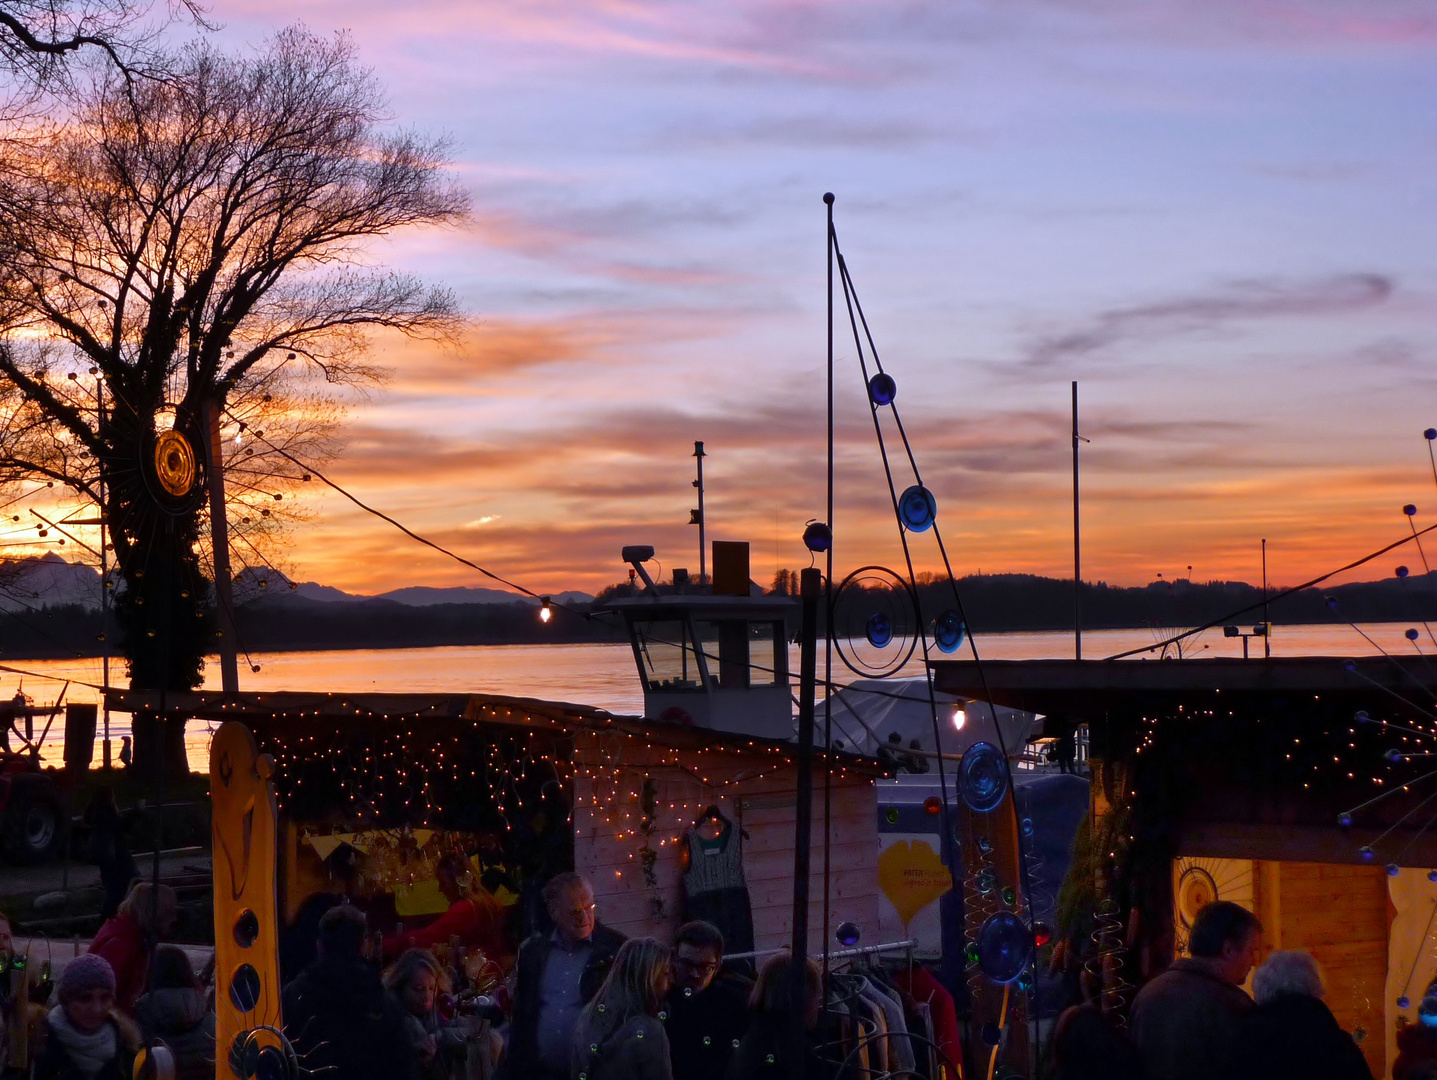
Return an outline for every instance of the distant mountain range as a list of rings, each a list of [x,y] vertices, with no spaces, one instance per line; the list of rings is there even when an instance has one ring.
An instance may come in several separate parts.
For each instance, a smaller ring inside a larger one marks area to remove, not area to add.
[[[358,595],[315,583],[292,583],[279,572],[246,570],[236,578],[236,631],[247,649],[258,651],[414,647],[456,645],[623,641],[625,632],[614,618],[591,616],[589,594],[571,591],[553,594],[556,607],[548,623],[536,618],[537,599],[498,589],[408,587],[373,596]],[[101,627],[99,575],[93,568],[69,563],[53,553],[38,558],[0,562],[0,616],[0,650],[6,658],[95,654],[100,633],[108,633],[111,648],[122,648],[115,626]],[[1085,629],[1145,627],[1179,629],[1212,623],[1254,625],[1263,619],[1264,599],[1260,589],[1242,582],[1176,580],[1129,587],[1084,582],[1081,590]],[[1437,621],[1437,572],[1305,589],[1269,602],[1270,617],[1276,624]],[[968,576],[957,583],[972,633],[1072,628],[1073,582],[1022,574]],[[916,593],[925,623],[953,607],[953,587],[942,581],[921,580]],[[839,612],[841,635],[861,634],[870,607],[857,597]],[[601,592],[596,605],[631,593],[630,585],[619,585]]]
[[[270,605],[284,606],[286,599],[339,603],[385,600],[411,607],[425,607],[448,604],[491,604],[537,603],[532,598],[510,591],[486,588],[410,586],[371,596],[346,592],[337,588],[313,582],[295,583],[276,570],[246,570],[235,576],[234,590],[237,603],[248,603],[263,599]],[[10,612],[67,606],[97,609],[102,606],[100,573],[95,567],[70,562],[53,552],[38,557],[19,560],[0,560],[0,611]],[[592,595],[574,590],[551,594],[556,603],[571,605],[591,603]]]

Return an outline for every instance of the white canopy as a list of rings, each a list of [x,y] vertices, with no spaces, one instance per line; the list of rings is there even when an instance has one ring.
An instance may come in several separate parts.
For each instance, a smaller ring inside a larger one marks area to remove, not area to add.
[[[882,745],[896,748],[890,737],[896,733],[905,749],[916,739],[920,749],[934,750],[933,711],[925,676],[889,679],[857,679],[835,694],[830,707],[835,741],[842,740],[843,748],[873,756]],[[1011,757],[1024,749],[1039,718],[1036,714],[934,692],[931,701],[936,704],[943,754],[960,755],[969,745],[982,740],[1003,748]],[[818,724],[822,725],[823,709],[821,702],[817,711]]]

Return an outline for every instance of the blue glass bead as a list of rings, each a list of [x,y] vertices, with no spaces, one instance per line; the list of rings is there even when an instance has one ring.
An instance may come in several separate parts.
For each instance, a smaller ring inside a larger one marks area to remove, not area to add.
[[[870,399],[875,405],[882,406],[890,405],[896,397],[896,383],[892,376],[884,372],[879,372],[869,380],[868,387]]]

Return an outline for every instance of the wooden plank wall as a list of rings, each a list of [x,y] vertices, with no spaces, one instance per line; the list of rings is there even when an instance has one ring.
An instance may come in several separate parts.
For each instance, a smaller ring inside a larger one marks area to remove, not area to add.
[[[1385,1000],[1388,954],[1389,906],[1385,873],[1381,867],[1314,863],[1263,863],[1259,875],[1259,917],[1264,919],[1264,935],[1273,948],[1307,950],[1323,967],[1327,986],[1326,1002],[1343,1028],[1350,1032],[1360,1028],[1368,1033],[1361,1047],[1375,1076],[1386,1076],[1385,1045]]]
[[[708,804],[716,804],[748,833],[743,850],[743,865],[753,913],[757,949],[786,945],[791,940],[796,772],[780,753],[735,753],[731,747],[679,752],[649,745],[636,737],[580,734],[575,741],[575,867],[594,883],[600,921],[630,936],[654,936],[668,941],[681,921],[680,836]],[[877,943],[878,917],[876,794],[871,776],[834,774],[830,928],[847,919],[859,923],[865,943]],[[822,775],[815,777],[809,951],[821,949],[822,905]],[[640,796],[646,774],[655,780],[658,810],[649,846],[656,852],[654,889],[646,884],[641,863]],[[662,914],[655,910],[655,897],[663,901]]]

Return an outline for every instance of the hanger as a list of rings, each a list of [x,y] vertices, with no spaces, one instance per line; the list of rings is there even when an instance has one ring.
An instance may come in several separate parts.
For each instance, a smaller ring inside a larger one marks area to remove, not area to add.
[[[717,804],[710,804],[693,823],[695,828],[708,821],[715,820],[725,827],[729,827],[732,823],[728,817],[724,814]]]

